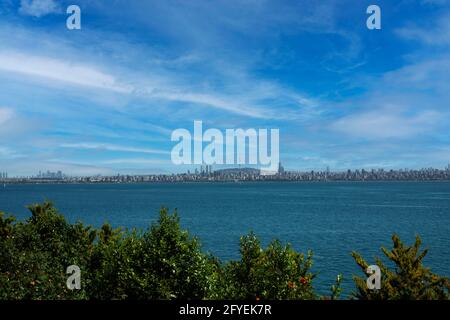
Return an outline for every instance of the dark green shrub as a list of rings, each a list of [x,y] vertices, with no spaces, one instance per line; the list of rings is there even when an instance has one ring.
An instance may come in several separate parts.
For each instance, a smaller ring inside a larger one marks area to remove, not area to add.
[[[418,252],[422,243],[418,235],[413,246],[405,246],[395,234],[392,238],[393,242],[393,247],[391,251],[384,248],[381,249],[385,255],[395,267],[391,269],[382,262],[380,258],[376,258],[376,264],[380,267],[382,278],[380,290],[371,290],[367,288],[366,279],[354,276],[354,280],[357,290],[354,294],[354,297],[365,300],[437,300],[449,299],[450,282],[448,278],[442,277],[432,273],[429,268],[424,267],[422,262],[428,251]],[[353,251],[352,255],[364,273],[369,264],[357,253]]]
[[[152,278],[154,290],[152,298],[188,298],[201,299],[207,295],[210,285],[210,271],[212,267],[209,257],[202,253],[199,241],[196,237],[191,237],[187,231],[181,230],[177,213],[169,215],[167,209],[163,209],[160,213],[158,224],[152,225],[148,233],[144,234],[144,244],[145,248],[144,263],[144,269],[153,271]]]
[[[211,297],[217,299],[315,299],[316,297],[313,290],[312,281],[316,276],[309,271],[312,265],[312,254],[310,251],[306,257],[292,249],[289,244],[284,246],[277,240],[273,241],[266,249],[262,249],[258,239],[252,232],[250,234],[241,238],[240,248],[241,256],[241,260],[237,261],[232,261],[225,265],[223,269],[218,271],[216,293]]]
[[[76,264],[82,268],[86,266],[89,258],[89,251],[93,249],[94,232],[80,224],[69,225],[62,216],[58,214],[51,204],[47,202],[42,205],[29,206],[32,217],[25,222],[14,223],[13,219],[0,215],[0,298],[5,299],[77,299],[85,297],[85,291],[72,291],[66,288],[66,269],[69,265]]]
[[[207,294],[211,263],[208,257],[202,253],[200,245],[197,239],[191,237],[187,231],[181,230],[177,213],[169,214],[167,209],[162,209],[157,224],[152,225],[148,231],[141,235],[134,231],[130,233],[124,233],[119,230],[112,231],[106,224],[99,233],[100,241],[92,257],[91,266],[92,279],[90,283],[90,290],[93,298],[103,299],[202,299]]]

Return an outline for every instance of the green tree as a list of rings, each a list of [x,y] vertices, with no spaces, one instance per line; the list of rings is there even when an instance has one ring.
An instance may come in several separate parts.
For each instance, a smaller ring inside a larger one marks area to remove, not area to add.
[[[213,266],[209,257],[202,252],[199,240],[195,237],[191,237],[187,231],[181,229],[178,215],[176,211],[172,214],[169,214],[167,209],[163,208],[160,213],[158,223],[151,226],[150,230],[144,236],[145,255],[144,256],[144,268],[148,270],[152,270],[152,274],[149,280],[153,282],[153,290],[151,293],[151,298],[164,299],[169,299],[173,298],[178,299],[199,299],[203,298],[207,295],[210,285],[211,278],[210,273]]]
[[[395,267],[390,268],[383,263],[380,258],[376,258],[376,263],[380,269],[382,274],[381,289],[377,290],[371,290],[367,288],[366,279],[356,276],[353,277],[357,290],[353,295],[356,298],[364,300],[445,300],[449,299],[449,294],[450,284],[449,279],[432,273],[429,268],[424,267],[422,262],[428,251],[429,250],[419,251],[422,242],[419,236],[416,237],[415,243],[411,246],[404,245],[396,234],[392,236],[393,247],[390,251],[385,248],[381,249],[384,254]],[[358,253],[352,252],[353,257],[364,273],[369,265]]]
[[[66,268],[70,265],[74,264],[84,268],[88,261],[89,252],[92,250],[95,233],[90,227],[84,227],[80,224],[70,224],[59,214],[49,201],[41,205],[37,204],[29,207],[32,216],[26,221],[15,223],[11,217],[5,218],[3,213],[0,217],[0,298],[5,299],[80,299],[86,296],[86,291],[72,291],[66,288]]]
[[[273,241],[266,249],[261,248],[260,240],[252,232],[249,235],[241,237],[240,246],[241,260],[237,261],[232,261],[225,265],[223,269],[218,271],[217,283],[218,287],[213,298],[222,299],[315,299],[316,297],[313,290],[312,281],[316,275],[309,271],[312,265],[312,254],[310,251],[306,256],[293,250],[289,244],[284,246],[277,240]]]
[[[131,232],[126,232],[119,229],[114,230],[108,225],[104,225],[99,233],[99,241],[91,257],[89,273],[89,286],[90,298],[99,299],[202,299],[207,295],[210,285],[210,270],[213,266],[208,256],[203,253],[198,239],[191,237],[187,231],[181,229],[177,213],[169,214],[168,209],[164,208],[160,212],[158,222],[152,225],[149,230],[142,234],[135,230]]]

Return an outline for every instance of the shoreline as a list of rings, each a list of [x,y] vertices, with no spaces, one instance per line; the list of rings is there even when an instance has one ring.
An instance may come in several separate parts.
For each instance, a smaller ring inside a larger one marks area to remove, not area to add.
[[[185,181],[181,180],[173,181],[168,180],[162,181],[128,181],[120,182],[102,181],[94,182],[90,181],[86,182],[80,181],[60,181],[56,180],[42,181],[36,181],[0,182],[0,184],[7,185],[112,185],[153,184],[195,184],[199,183],[218,184],[222,183],[230,184],[253,183],[336,183],[357,183],[386,182],[390,182],[394,183],[399,182],[450,182],[450,179],[401,179],[393,180],[395,179],[365,180],[288,180],[281,179],[265,180],[244,180],[187,180]]]

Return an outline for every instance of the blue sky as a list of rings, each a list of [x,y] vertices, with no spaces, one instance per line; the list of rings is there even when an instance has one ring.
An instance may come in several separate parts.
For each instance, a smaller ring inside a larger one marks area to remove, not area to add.
[[[174,144],[170,139],[171,132],[178,128],[192,129],[194,120],[202,120],[205,128],[280,128],[280,158],[286,168],[295,170],[365,168],[400,168],[445,167],[450,161],[450,1],[443,0],[366,1],[362,0],[310,1],[253,0],[193,1],[112,1],[0,0],[0,171],[6,170],[12,175],[31,175],[40,170],[60,170],[72,175],[179,172],[188,169],[171,164],[170,152]],[[71,4],[78,4],[82,11],[82,29],[70,31],[66,28],[66,7]],[[382,30],[366,29],[366,8],[371,4],[380,5],[382,12]]]

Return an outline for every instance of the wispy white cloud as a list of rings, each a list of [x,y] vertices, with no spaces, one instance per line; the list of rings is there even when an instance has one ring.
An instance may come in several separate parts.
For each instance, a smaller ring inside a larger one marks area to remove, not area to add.
[[[316,107],[316,103],[311,99],[290,89],[286,89],[274,84],[267,83],[255,84],[249,79],[241,79],[241,89],[245,89],[245,93],[241,92],[217,92],[213,89],[207,90],[199,90],[194,88],[189,84],[177,84],[178,80],[175,76],[168,73],[161,75],[155,75],[149,79],[130,72],[124,72],[119,76],[102,71],[98,66],[79,63],[74,63],[69,60],[51,58],[41,55],[35,55],[20,51],[0,51],[0,71],[15,73],[41,78],[46,81],[61,82],[90,89],[99,89],[108,90],[116,93],[139,97],[144,99],[171,102],[190,103],[247,117],[263,119],[299,119],[307,113],[311,115],[311,109]],[[289,100],[291,112],[280,112],[279,108],[268,105],[262,105],[259,101],[270,98],[272,103],[278,99]]]
[[[12,119],[14,115],[14,111],[10,108],[2,107],[0,107],[0,125],[4,125],[4,124]]]
[[[61,8],[59,3],[55,0],[21,0],[19,9],[19,13],[26,15],[37,17],[41,17],[50,14],[61,13]]]
[[[153,97],[174,101],[191,103],[208,106],[213,108],[230,112],[235,114],[247,116],[255,118],[273,118],[276,116],[270,113],[270,111],[260,107],[258,108],[252,108],[250,104],[240,104],[236,101],[230,101],[234,99],[228,99],[222,98],[217,95],[206,94],[202,93],[184,92],[166,92],[153,93]]]
[[[427,45],[440,46],[448,46],[450,43],[450,11],[438,17],[431,25],[427,22],[424,22],[425,25],[410,24],[395,31],[401,37],[408,40],[418,41],[423,43]]]
[[[0,70],[45,78],[50,80],[66,82],[70,84],[110,90],[122,93],[128,93],[132,91],[132,87],[119,83],[115,77],[109,74],[87,65],[78,64],[67,61],[32,55],[19,52],[0,52]]]
[[[81,149],[104,150],[104,151],[127,152],[137,153],[154,154],[169,154],[170,152],[163,150],[144,148],[140,148],[125,146],[111,144],[95,143],[66,143],[59,146],[65,148]]]
[[[17,113],[15,109],[8,107],[0,107],[0,143],[11,143],[12,139],[11,137],[21,138],[28,135],[28,133],[36,129],[35,124],[31,118],[26,119]]]
[[[21,157],[23,155],[21,155],[14,150],[8,147],[2,146],[0,146],[0,158],[7,159],[13,159]]]
[[[432,111],[424,111],[415,115],[401,114],[396,106],[380,110],[372,111],[346,116],[336,121],[331,125],[331,129],[356,137],[364,139],[408,138],[428,131],[443,117],[440,113]]]
[[[158,165],[169,165],[173,163],[169,160],[157,159],[135,158],[122,158],[118,159],[113,159],[102,161],[99,162],[105,165]]]
[[[399,94],[408,95],[424,93],[430,98],[434,97],[425,90],[429,90],[435,94],[437,93],[442,97],[441,101],[444,105],[447,100],[443,97],[450,96],[450,92],[448,89],[450,85],[450,59],[447,57],[432,57],[427,59],[410,63],[396,70],[385,73],[382,80],[377,84],[387,91],[390,90],[395,91]],[[414,92],[410,91],[414,88]]]
[[[421,0],[422,4],[429,5],[445,5],[450,3],[450,1],[448,0]]]

